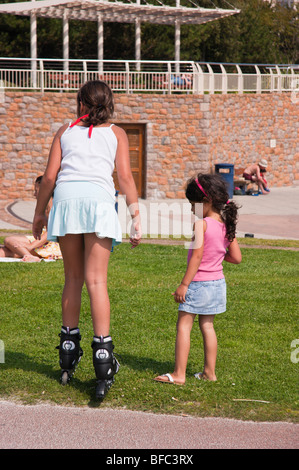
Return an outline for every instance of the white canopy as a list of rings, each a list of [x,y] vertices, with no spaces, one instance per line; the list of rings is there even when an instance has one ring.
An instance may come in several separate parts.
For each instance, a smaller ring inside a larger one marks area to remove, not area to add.
[[[99,25],[98,30],[98,59],[103,61],[103,22],[135,23],[136,27],[136,59],[140,60],[140,24],[144,22],[156,24],[175,25],[175,36],[176,60],[179,60],[180,40],[180,25],[185,24],[202,24],[222,18],[237,14],[241,10],[233,9],[208,9],[197,6],[190,0],[192,7],[180,6],[180,0],[176,0],[176,6],[166,6],[159,0],[159,6],[148,4],[141,4],[139,0],[134,1],[130,0],[128,4],[117,0],[39,0],[5,4],[0,4],[0,14],[11,14],[16,15],[31,16],[31,56],[36,59],[36,17],[61,18],[64,22],[63,32],[64,48],[64,58],[68,59],[68,20],[97,21]]]
[[[148,4],[132,3],[124,3],[119,1],[97,0],[39,0],[35,1],[21,2],[0,5],[0,13],[29,16],[32,12],[38,16],[54,18],[62,18],[66,12],[68,19],[76,20],[95,21],[98,19],[98,14],[102,15],[104,21],[109,22],[134,23],[136,19],[145,22],[160,24],[175,24],[176,20],[183,24],[199,24],[204,23],[239,13],[240,10],[235,9],[231,10],[223,9],[209,9],[198,7],[189,7],[179,6],[173,7],[164,5],[158,6]]]

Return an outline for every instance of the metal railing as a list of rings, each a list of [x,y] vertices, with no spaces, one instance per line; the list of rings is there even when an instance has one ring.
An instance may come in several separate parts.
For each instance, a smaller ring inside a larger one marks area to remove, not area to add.
[[[155,61],[71,60],[66,61],[62,59],[38,59],[0,58],[0,89],[13,90],[62,91],[76,91],[85,81],[93,79],[101,79],[108,83],[114,92],[129,93],[191,93],[196,94],[211,93],[241,93],[290,92],[299,89],[299,65],[244,64],[210,63],[180,61]]]

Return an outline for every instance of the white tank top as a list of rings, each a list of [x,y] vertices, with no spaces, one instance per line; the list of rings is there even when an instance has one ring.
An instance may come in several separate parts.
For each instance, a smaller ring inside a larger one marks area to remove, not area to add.
[[[88,136],[89,127],[80,126],[68,127],[62,135],[60,139],[62,152],[62,158],[61,167],[57,178],[56,185],[64,182],[77,181],[89,181],[98,184],[103,188],[114,198],[115,196],[115,189],[112,175],[114,168],[115,159],[117,147],[117,139],[112,129],[113,124],[109,127],[93,127],[91,137]]]

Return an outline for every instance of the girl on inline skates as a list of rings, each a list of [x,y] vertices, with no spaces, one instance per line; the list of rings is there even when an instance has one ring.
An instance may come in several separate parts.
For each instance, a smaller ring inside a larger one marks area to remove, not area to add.
[[[112,175],[115,164],[117,172],[120,190],[126,197],[126,202],[132,217],[132,225],[130,242],[133,248],[140,244],[141,232],[137,192],[130,167],[128,139],[124,130],[117,126],[109,123],[114,111],[113,95],[109,86],[100,80],[86,82],[77,93],[77,120],[60,128],[54,138],[39,193],[33,223],[33,234],[36,239],[40,239],[43,227],[48,226],[48,240],[59,241],[64,263],[65,281],[62,299],[62,318],[61,339],[59,348],[60,364],[62,371],[61,379],[63,384],[68,382],[83,353],[80,344],[79,320],[82,288],[84,281],[89,295],[94,334],[92,345],[94,366],[97,380],[96,395],[101,401],[114,381],[114,376],[118,370],[118,364],[113,353],[114,348],[110,334],[110,306],[107,288],[107,270],[112,246],[121,242],[122,233],[115,207],[115,190]],[[53,206],[48,221],[45,212],[46,206],[54,190]]]

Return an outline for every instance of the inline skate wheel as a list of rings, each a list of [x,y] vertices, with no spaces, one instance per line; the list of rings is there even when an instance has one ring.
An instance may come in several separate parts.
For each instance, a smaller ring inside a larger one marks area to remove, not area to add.
[[[61,383],[62,385],[66,385],[69,381],[69,376],[67,371],[63,371],[62,375],[61,376]]]

